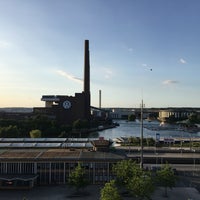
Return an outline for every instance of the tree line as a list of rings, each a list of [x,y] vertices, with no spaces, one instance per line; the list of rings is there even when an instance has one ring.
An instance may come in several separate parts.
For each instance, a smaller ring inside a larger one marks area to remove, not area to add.
[[[13,137],[17,138],[36,137],[44,137],[42,138],[49,137],[70,137],[74,136],[71,134],[73,134],[72,130],[80,130],[89,128],[89,124],[87,120],[85,120],[77,119],[73,124],[69,125],[68,124],[64,125],[59,124],[56,120],[50,118],[44,115],[38,115],[26,119],[20,120],[6,119],[1,118],[0,121],[0,137],[5,138],[13,138]],[[31,132],[36,132],[40,130],[40,134],[31,134]]]

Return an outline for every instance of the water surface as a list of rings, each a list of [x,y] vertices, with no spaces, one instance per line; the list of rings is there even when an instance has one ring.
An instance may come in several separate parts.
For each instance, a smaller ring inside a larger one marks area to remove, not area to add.
[[[116,122],[120,124],[118,127],[101,131],[97,132],[99,133],[94,133],[89,136],[92,137],[103,137],[106,139],[112,139],[120,137],[129,137],[131,136],[136,137],[140,137],[141,133],[141,126],[140,121],[130,122],[128,122],[124,120],[117,120]],[[181,138],[186,137],[190,137],[194,138],[196,137],[200,137],[200,132],[196,133],[192,133],[186,132],[182,130],[172,130],[167,129],[165,130],[152,130],[150,129],[155,129],[160,126],[160,123],[156,121],[154,122],[149,122],[144,120],[143,124],[144,124],[143,132],[143,136],[146,137],[151,137],[155,138],[157,133],[161,134],[160,135],[160,137],[169,138],[175,138],[179,137]],[[148,129],[144,127],[149,127]]]

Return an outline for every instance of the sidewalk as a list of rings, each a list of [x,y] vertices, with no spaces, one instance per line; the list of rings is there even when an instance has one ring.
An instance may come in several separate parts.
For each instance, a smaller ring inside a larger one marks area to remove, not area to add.
[[[86,200],[99,200],[100,196],[100,190],[102,186],[95,185],[87,186],[86,191],[91,194],[90,195],[82,197],[69,197],[73,192],[74,191],[70,188],[62,185],[63,186],[46,186],[36,187],[31,190],[0,190],[0,200],[32,200]],[[199,200],[200,198],[200,194],[195,188],[185,187],[177,187],[170,190],[169,188],[168,193],[168,197],[163,197],[163,188],[157,188],[155,192],[152,196],[152,200],[180,200],[178,199],[185,200]],[[132,198],[124,197],[123,200],[130,200],[134,198]],[[137,200],[136,197],[135,200]]]

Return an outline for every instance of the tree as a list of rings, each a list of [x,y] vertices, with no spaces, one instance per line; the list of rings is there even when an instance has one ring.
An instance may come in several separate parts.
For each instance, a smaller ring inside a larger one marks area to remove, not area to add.
[[[138,197],[142,199],[144,198],[151,199],[150,197],[154,190],[154,185],[152,183],[152,178],[150,172],[149,173],[144,171],[140,168],[138,166],[138,171],[137,175],[136,175],[131,178],[130,179],[127,185],[127,187],[130,192],[133,196]]]
[[[200,118],[197,113],[192,113],[192,114],[188,116],[189,123],[192,124],[199,123],[200,122]]]
[[[136,163],[132,160],[131,159],[127,160],[123,160],[119,162],[116,163],[113,167],[113,171],[115,174],[117,178],[117,184],[125,185],[129,182],[130,178],[131,177],[132,177],[135,172],[133,171],[135,171],[135,167]]]
[[[175,177],[173,169],[167,164],[165,164],[165,165],[161,167],[161,169],[157,171],[156,176],[157,174],[156,178],[159,185],[164,187],[165,188],[164,192],[164,196],[166,197],[168,196],[167,191],[168,186],[170,188],[174,187],[176,182],[176,177]]]
[[[20,133],[16,125],[11,125],[4,127],[0,127],[0,137],[10,138],[15,137],[20,137]]]
[[[54,126],[55,122],[55,121],[49,118],[48,116],[44,115],[38,115],[34,116],[31,120],[31,123],[33,127],[33,129],[38,129],[42,131],[43,132],[49,128],[53,126]]]
[[[89,127],[89,124],[87,120],[83,120],[79,119],[73,122],[73,128],[78,129],[84,129]]]
[[[70,173],[68,181],[69,185],[73,186],[74,188],[75,186],[76,191],[79,191],[80,188],[83,188],[87,186],[88,182],[85,178],[85,172],[83,168],[82,168],[80,163],[78,163],[78,166]]]
[[[128,117],[128,121],[135,121],[136,120],[136,116],[134,114],[130,114]]]
[[[120,200],[122,199],[115,184],[115,181],[113,180],[109,181],[111,182],[106,183],[104,187],[101,189],[101,193],[100,200]]]
[[[151,173],[143,170],[135,162],[131,160],[124,160],[117,163],[117,164],[113,166],[113,170],[116,175],[117,179],[117,183],[123,186],[134,196],[142,198],[150,198],[150,196],[153,192],[154,190],[154,186],[152,183]]]
[[[33,130],[31,130],[30,133],[29,133],[31,138],[40,138],[41,136],[41,131],[37,129]]]
[[[155,146],[155,142],[157,142],[152,138],[146,138],[147,147],[148,146]]]

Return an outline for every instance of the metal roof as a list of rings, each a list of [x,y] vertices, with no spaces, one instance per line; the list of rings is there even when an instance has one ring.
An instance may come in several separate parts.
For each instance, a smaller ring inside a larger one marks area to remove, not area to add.
[[[0,180],[4,180],[8,181],[19,180],[27,181],[36,179],[38,175],[36,174],[31,175],[23,174],[25,175],[19,174],[15,175],[11,175],[5,174],[7,175],[0,175]]]
[[[97,152],[89,151],[85,149],[75,149],[67,148],[69,149],[61,148],[51,148],[47,149],[39,148],[30,148],[26,149],[8,149],[4,151],[0,152],[0,158],[1,162],[4,160],[8,161],[12,161],[16,160],[22,162],[36,161],[36,160],[40,161],[48,159],[49,161],[52,160],[57,160],[55,161],[62,160],[71,160],[75,161],[80,160],[119,160],[125,158],[125,156],[123,155],[119,155],[115,153],[107,152]]]

